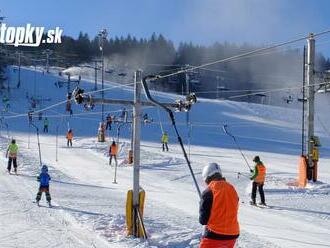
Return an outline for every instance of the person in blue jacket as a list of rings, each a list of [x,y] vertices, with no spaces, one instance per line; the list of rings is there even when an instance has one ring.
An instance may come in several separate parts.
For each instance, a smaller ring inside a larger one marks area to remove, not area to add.
[[[49,191],[49,183],[51,179],[51,178],[48,173],[48,167],[45,165],[43,165],[41,169],[41,172],[37,179],[40,183],[39,188],[39,190],[36,197],[36,201],[38,204],[39,206],[39,202],[41,198],[43,192],[45,192],[46,196],[46,199],[49,205],[51,205],[51,197]]]

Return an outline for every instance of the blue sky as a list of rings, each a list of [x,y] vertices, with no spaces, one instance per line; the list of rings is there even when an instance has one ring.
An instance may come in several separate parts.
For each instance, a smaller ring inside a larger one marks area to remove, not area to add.
[[[238,43],[246,42],[260,45],[284,41],[314,32],[319,32],[330,28],[330,1],[326,0],[309,1],[297,0],[116,0],[95,0],[91,1],[85,0],[58,0],[54,1],[38,0],[0,0],[0,7],[2,15],[7,16],[6,23],[15,26],[24,25],[29,22],[35,25],[42,25],[50,28],[58,25],[64,29],[64,34],[76,37],[80,31],[86,32],[92,37],[103,27],[108,28],[110,36],[125,36],[129,34],[139,37],[149,37],[153,32],[161,33],[178,45],[180,41],[191,41],[196,44],[208,45],[217,41],[221,42],[226,41]],[[323,37],[318,41],[320,45],[317,51],[325,52],[330,57],[330,34]]]

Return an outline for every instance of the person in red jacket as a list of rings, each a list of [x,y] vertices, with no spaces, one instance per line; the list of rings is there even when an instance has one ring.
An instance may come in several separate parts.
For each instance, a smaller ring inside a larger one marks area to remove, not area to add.
[[[205,225],[203,236],[200,244],[200,248],[233,248],[240,233],[238,220],[237,215],[238,217],[239,198],[235,188],[229,183],[225,179],[222,175],[220,167],[217,163],[211,163],[204,168],[202,174],[204,180],[208,186],[206,190],[202,194],[199,212],[199,220],[200,224]]]

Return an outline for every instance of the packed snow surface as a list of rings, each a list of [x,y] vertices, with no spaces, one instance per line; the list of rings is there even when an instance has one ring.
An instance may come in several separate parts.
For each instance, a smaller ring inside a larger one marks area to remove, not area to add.
[[[142,125],[140,186],[146,191],[144,220],[149,239],[145,241],[126,236],[125,217],[126,195],[133,183],[133,168],[126,163],[130,146],[131,125],[121,125],[119,136],[120,147],[118,162],[117,184],[113,183],[114,177],[114,166],[109,166],[108,148],[111,141],[117,139],[118,124],[114,124],[107,135],[105,144],[97,142],[96,135],[101,116],[100,105],[88,112],[82,106],[73,104],[73,117],[65,112],[66,84],[58,89],[56,82],[67,80],[53,73],[49,74],[27,68],[22,71],[21,87],[16,90],[17,74],[16,68],[10,68],[8,72],[10,83],[10,109],[2,111],[0,141],[1,160],[0,183],[0,247],[194,247],[198,247],[203,227],[198,222],[199,198],[167,114],[160,109],[147,107],[142,110],[154,120],[150,123]],[[329,102],[317,103],[316,133],[323,143],[320,150],[319,177],[317,182],[308,184],[304,190],[295,187],[299,157],[301,153],[301,111],[293,108],[284,108],[238,102],[199,99],[189,114],[189,125],[186,121],[187,113],[175,113],[176,120],[200,188],[205,188],[201,175],[202,167],[211,162],[218,162],[226,179],[236,187],[240,198],[239,221],[242,232],[235,247],[330,247],[330,160],[329,117],[325,109],[329,109]],[[49,133],[43,133],[43,121],[34,116],[33,122],[39,129],[42,164],[47,164],[52,178],[50,188],[54,206],[48,209],[44,195],[39,208],[34,202],[38,187],[36,177],[40,169],[36,130],[28,124],[27,112],[30,108],[30,97],[37,97],[40,101],[36,110],[52,106],[43,112],[43,119],[46,115],[50,121]],[[267,167],[265,191],[268,208],[261,209],[249,205],[251,185],[248,166],[240,154],[232,138],[224,133],[222,126],[226,124],[237,140],[249,162],[249,166],[253,166],[252,158],[258,154]],[[132,82],[121,82],[130,86],[106,82],[105,97],[116,99],[133,99]],[[5,154],[10,138],[15,138],[19,147],[18,175],[7,174]],[[124,106],[131,114],[131,106],[105,105],[105,112],[118,116]],[[162,152],[160,142],[162,130],[169,132],[169,152]],[[162,93],[152,92],[162,102],[174,102],[179,96]],[[74,131],[73,147],[67,149],[65,135],[68,128]],[[83,81],[79,84],[86,92],[95,90],[93,82]],[[73,89],[76,83],[71,83],[69,91]],[[93,97],[100,97],[99,91]]]

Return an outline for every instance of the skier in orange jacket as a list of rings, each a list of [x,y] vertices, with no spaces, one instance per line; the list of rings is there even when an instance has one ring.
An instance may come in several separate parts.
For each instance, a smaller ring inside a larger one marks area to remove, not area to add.
[[[205,225],[203,237],[200,244],[200,248],[233,248],[240,233],[238,219],[237,219],[239,203],[239,198],[235,189],[231,184],[227,182],[223,176],[219,165],[215,163],[210,163],[208,166],[204,167],[202,174],[204,180],[208,186],[206,190],[202,194],[200,203],[199,218],[200,224]]]
[[[253,179],[251,198],[251,205],[256,205],[256,194],[257,188],[258,188],[261,200],[261,203],[258,205],[261,205],[266,206],[264,192],[263,188],[266,174],[266,168],[260,159],[260,157],[259,156],[255,156],[253,160],[255,162],[255,166],[253,171],[252,169],[253,174],[250,178],[252,181]]]
[[[72,144],[73,134],[72,129],[69,129],[69,130],[66,135],[67,141],[67,147],[69,147],[69,144],[72,148]]]

